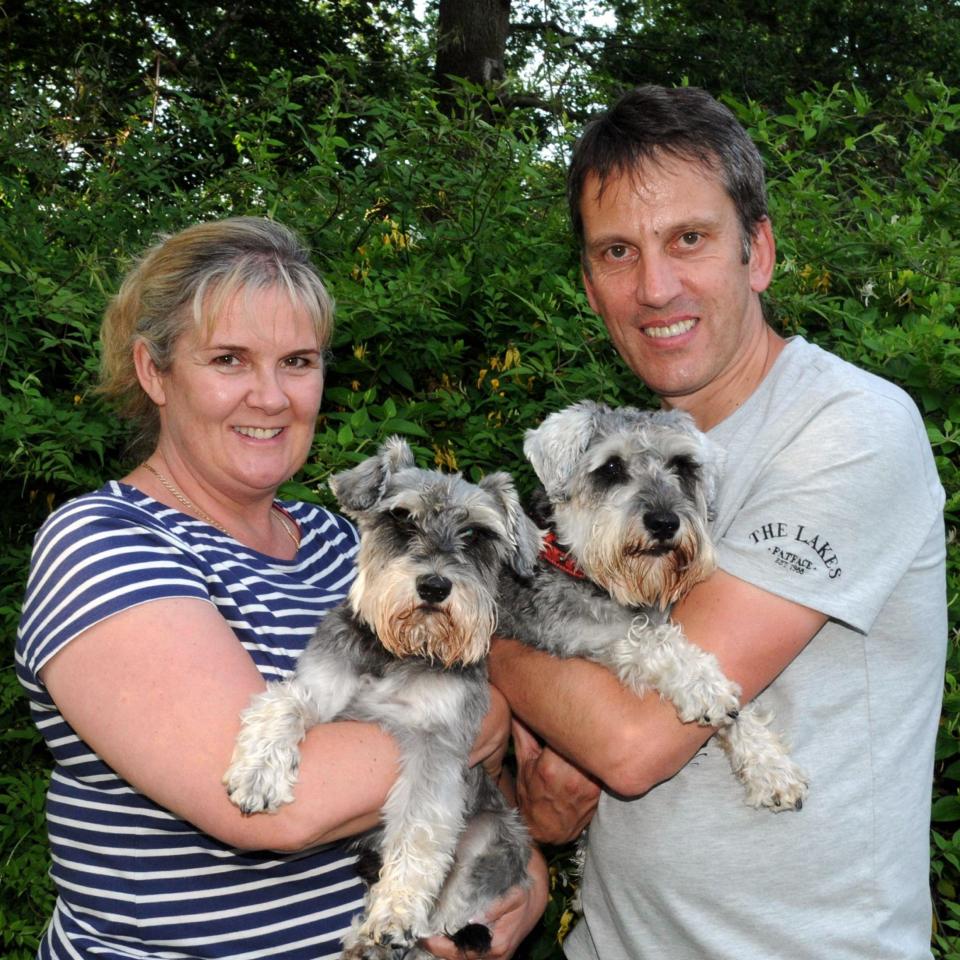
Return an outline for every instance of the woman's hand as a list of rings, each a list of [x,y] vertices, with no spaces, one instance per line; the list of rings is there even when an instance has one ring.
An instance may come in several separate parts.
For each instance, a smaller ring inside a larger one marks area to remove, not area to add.
[[[511,957],[517,948],[540,918],[546,906],[548,895],[548,873],[545,861],[539,851],[534,850],[527,868],[530,884],[513,888],[491,906],[484,918],[492,933],[491,949],[483,954],[483,960],[506,960]],[[471,951],[463,952],[446,936],[435,936],[422,941],[422,946],[435,956],[444,960],[463,960],[467,958],[478,958],[482,955]]]
[[[518,806],[534,839],[540,842],[554,844],[566,843],[578,837],[591,820],[599,802],[600,788],[597,782],[546,745],[541,745],[532,732],[518,720],[513,719],[512,728],[517,764],[516,789]]]
[[[469,762],[472,767],[481,763],[494,782],[499,782],[503,761],[509,741],[511,716],[510,709],[504,696],[494,686],[489,686],[490,706],[485,716],[479,733],[470,753]]]

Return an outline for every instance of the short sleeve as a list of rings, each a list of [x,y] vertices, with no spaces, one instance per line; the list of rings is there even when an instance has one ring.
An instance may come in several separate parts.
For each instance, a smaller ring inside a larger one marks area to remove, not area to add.
[[[179,598],[211,599],[198,558],[155,522],[146,512],[104,496],[87,495],[65,505],[48,519],[36,537],[17,643],[17,658],[28,679],[38,684],[37,675],[44,664],[68,642],[97,623],[128,608],[158,599]]]
[[[718,550],[719,564],[725,571],[792,601],[808,606],[866,633],[880,609],[927,540],[942,511],[943,496],[921,420],[914,407],[895,396],[850,389],[814,411],[802,427],[786,438],[751,481],[749,490],[731,524],[722,532]]]

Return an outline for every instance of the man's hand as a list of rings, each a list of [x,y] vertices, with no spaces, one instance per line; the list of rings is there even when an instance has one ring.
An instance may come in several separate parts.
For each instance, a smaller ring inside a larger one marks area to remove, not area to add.
[[[492,941],[490,949],[482,955],[483,960],[508,960],[541,916],[545,908],[548,895],[548,884],[546,863],[539,851],[533,851],[527,870],[531,883],[512,888],[486,912],[484,920],[491,929]],[[469,960],[481,955],[460,950],[451,940],[443,936],[434,936],[421,941],[421,946],[435,956],[444,960]]]
[[[516,793],[519,808],[535,841],[557,845],[577,838],[592,818],[599,800],[600,790],[599,784],[546,745],[541,745],[533,733],[519,721],[514,718],[512,728],[517,764]]]

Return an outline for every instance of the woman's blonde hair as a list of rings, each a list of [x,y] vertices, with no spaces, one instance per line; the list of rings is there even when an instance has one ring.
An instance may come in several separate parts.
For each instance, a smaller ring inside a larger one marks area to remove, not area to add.
[[[296,308],[306,311],[313,322],[321,350],[327,346],[332,336],[334,305],[310,259],[306,247],[292,230],[266,218],[240,217],[197,224],[165,238],[146,251],[127,274],[119,290],[106,309],[101,328],[101,370],[99,391],[115,403],[121,415],[132,422],[138,432],[133,442],[139,451],[151,450],[159,433],[159,410],[139,384],[133,358],[136,341],[143,341],[159,371],[169,370],[176,341],[189,328],[213,327],[222,308],[240,291],[278,288],[285,291]]]

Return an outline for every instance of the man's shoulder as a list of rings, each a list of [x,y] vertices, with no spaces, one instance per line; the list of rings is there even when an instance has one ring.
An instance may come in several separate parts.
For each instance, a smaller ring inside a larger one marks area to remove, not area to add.
[[[904,418],[916,426],[923,423],[915,403],[908,393],[898,385],[832,352],[796,336],[789,341],[784,351],[782,369],[773,371],[788,388],[796,388],[805,404],[844,405],[861,409],[874,408],[877,412],[888,411],[889,416]]]

